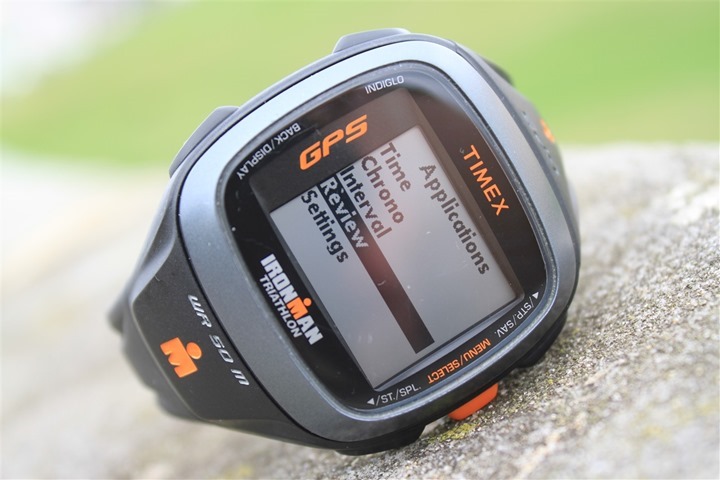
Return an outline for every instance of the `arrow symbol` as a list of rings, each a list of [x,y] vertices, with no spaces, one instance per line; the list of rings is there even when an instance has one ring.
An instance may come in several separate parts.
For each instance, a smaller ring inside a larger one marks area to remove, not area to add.
[[[537,292],[531,295],[537,300],[538,298],[539,292]]]
[[[375,400],[376,399],[372,398],[368,401],[367,400],[367,404],[372,405],[374,406],[375,404]]]

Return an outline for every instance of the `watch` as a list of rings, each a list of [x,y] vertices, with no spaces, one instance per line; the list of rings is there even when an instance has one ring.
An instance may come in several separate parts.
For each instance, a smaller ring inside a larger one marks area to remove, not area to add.
[[[465,418],[497,393],[497,382],[515,368],[536,364],[561,331],[577,282],[580,256],[577,211],[552,134],[533,106],[515,90],[503,70],[457,43],[397,28],[350,34],[340,39],[332,54],[286,78],[241,107],[219,107],[195,131],[172,162],[169,183],[136,270],[111,313],[111,323],[123,336],[125,354],[145,383],[156,391],[161,405],[172,414],[288,441],[356,455],[398,447],[416,441],[426,425],[443,415]]]

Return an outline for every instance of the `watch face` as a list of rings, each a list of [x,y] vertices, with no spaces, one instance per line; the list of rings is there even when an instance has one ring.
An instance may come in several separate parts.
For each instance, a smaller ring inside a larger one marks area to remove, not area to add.
[[[323,95],[302,111],[291,113],[258,142],[251,154],[239,157],[225,189],[225,210],[240,252],[295,350],[322,385],[344,403],[365,410],[393,404],[433,388],[464,369],[480,363],[499,344],[514,332],[540,301],[546,278],[545,265],[524,208],[506,174],[507,161],[481,119],[447,77],[424,65],[409,63],[383,68],[354,79]]]

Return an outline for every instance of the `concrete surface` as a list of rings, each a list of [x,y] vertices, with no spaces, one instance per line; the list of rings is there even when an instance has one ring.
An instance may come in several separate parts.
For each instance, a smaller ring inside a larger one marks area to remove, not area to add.
[[[22,157],[5,152],[2,173],[2,397],[1,474],[8,478],[212,478],[223,477],[274,478],[716,478],[720,477],[720,349],[719,145],[625,145],[565,149],[566,166],[580,203],[583,255],[580,284],[565,329],[544,360],[533,369],[515,373],[502,382],[498,399],[485,410],[458,424],[444,419],[432,424],[418,442],[404,449],[356,458],[282,443],[172,418],[158,409],[152,393],[141,386],[120,354],[120,339],[109,328],[104,315],[133,267],[166,178],[161,171],[135,175],[28,166]]]

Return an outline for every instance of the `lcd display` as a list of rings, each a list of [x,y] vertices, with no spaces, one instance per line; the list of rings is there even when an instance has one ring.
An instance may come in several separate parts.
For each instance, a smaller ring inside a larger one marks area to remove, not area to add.
[[[277,229],[317,294],[342,340],[372,387],[377,387],[505,306],[519,296],[500,265],[507,265],[507,259],[489,238],[489,227],[479,215],[471,216],[447,174],[427,134],[419,122],[413,126],[347,165],[270,213]]]

